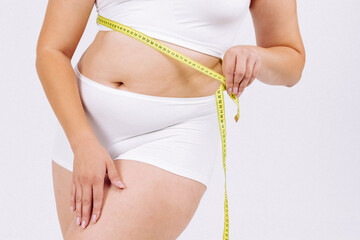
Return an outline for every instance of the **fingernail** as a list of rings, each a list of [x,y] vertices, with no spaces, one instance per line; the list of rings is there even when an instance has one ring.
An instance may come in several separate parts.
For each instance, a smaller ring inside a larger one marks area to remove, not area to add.
[[[238,88],[236,87],[235,86],[233,93],[236,94],[237,94],[237,92]]]
[[[115,184],[121,188],[124,188],[125,187],[122,182],[118,180],[119,181],[115,181]]]
[[[71,212],[75,211],[74,210],[73,206],[71,206],[70,209]]]
[[[242,93],[243,92],[238,92],[237,97],[239,98]]]
[[[228,91],[229,96],[230,95],[232,90],[232,88],[229,88]]]
[[[81,227],[84,228],[85,228],[85,220],[83,220],[82,223]]]
[[[93,224],[94,223],[96,223],[96,217],[95,213],[92,217]]]
[[[80,217],[77,217],[76,223],[78,224],[76,225],[80,225]]]

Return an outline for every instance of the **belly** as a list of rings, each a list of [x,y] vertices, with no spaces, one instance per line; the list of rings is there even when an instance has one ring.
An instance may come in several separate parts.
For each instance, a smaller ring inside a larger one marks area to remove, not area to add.
[[[115,88],[149,95],[171,97],[199,97],[213,95],[221,84],[221,82],[202,73],[172,58],[133,38],[121,33],[114,31],[99,31],[94,40],[81,57],[77,65],[80,72],[87,77],[99,83]],[[176,45],[164,41],[158,40],[158,41],[208,67],[221,74],[222,74],[222,67],[219,58]]]

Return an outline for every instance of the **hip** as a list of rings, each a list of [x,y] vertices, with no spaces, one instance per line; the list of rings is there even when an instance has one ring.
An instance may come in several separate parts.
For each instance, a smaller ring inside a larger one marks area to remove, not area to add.
[[[186,98],[180,97],[170,97],[154,96],[116,89],[98,83],[80,73],[76,65],[74,68],[80,95],[88,121],[98,139],[107,150],[112,159],[131,159],[149,163],[170,171],[199,181],[206,185],[209,183],[217,154],[220,149],[221,137],[218,127],[218,120],[215,94],[207,96]],[[52,158],[71,171],[73,154],[69,144],[67,143],[66,136],[60,128],[54,142],[52,153]]]
[[[83,75],[76,65],[74,69],[76,76],[80,95],[85,112],[90,124],[99,137],[104,136],[108,139],[116,139],[119,141],[132,136],[141,135],[180,124],[187,122],[192,122],[191,128],[196,128],[196,132],[200,131],[211,132],[218,134],[218,119],[215,93],[208,96],[194,97],[171,97],[155,96],[117,89],[112,88],[99,83]],[[184,131],[188,128],[182,127],[181,129]]]

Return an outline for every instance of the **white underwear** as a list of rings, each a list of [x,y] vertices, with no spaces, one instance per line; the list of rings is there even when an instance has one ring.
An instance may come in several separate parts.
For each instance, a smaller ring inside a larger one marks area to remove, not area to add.
[[[108,151],[113,160],[122,159],[135,160],[153,165],[178,175],[199,181],[207,186],[211,178],[218,152],[221,148],[221,137],[218,122],[215,93],[209,96],[199,97],[167,97],[147,95],[110,87],[89,79],[80,73],[76,65],[74,69],[81,98],[88,121],[99,140]],[[63,129],[59,128],[54,138],[51,159],[72,172],[73,166],[73,154]]]

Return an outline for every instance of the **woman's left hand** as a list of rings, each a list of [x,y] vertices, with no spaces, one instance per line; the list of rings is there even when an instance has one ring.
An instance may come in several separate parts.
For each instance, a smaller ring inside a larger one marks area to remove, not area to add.
[[[254,50],[252,46],[241,45],[237,45],[230,48],[225,52],[222,67],[223,72],[226,79],[226,89],[229,95],[231,94],[231,91],[239,98],[244,89],[252,83],[257,76],[259,72],[261,64],[261,58],[259,54]]]

